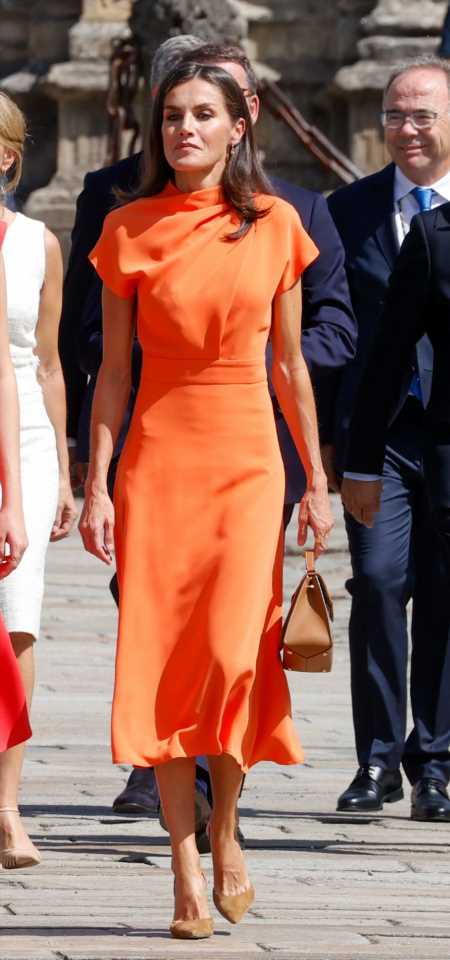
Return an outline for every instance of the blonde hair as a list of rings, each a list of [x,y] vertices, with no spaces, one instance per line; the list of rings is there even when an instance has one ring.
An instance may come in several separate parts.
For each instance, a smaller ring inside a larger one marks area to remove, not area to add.
[[[15,189],[21,178],[23,159],[24,146],[26,135],[26,122],[24,114],[12,99],[6,94],[0,91],[0,144],[14,153],[15,159],[10,168],[5,172],[6,180],[4,191],[9,192]]]

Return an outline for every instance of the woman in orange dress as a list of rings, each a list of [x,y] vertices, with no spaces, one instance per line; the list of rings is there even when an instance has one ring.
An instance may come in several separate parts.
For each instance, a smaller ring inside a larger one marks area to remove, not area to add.
[[[195,755],[207,754],[214,798],[210,835],[214,869],[214,904],[233,923],[243,915],[255,896],[235,834],[235,810],[243,775],[255,762],[299,763],[303,756],[292,722],[288,687],[280,661],[283,470],[265,371],[265,349],[269,333],[273,339],[273,381],[307,473],[308,488],[301,506],[300,541],[304,541],[308,523],[314,530],[317,552],[324,548],[332,522],[319,448],[314,402],[308,372],[300,352],[300,274],[318,254],[292,206],[273,196],[258,161],[245,99],[234,79],[220,68],[188,64],[173,71],[162,85],[154,106],[147,165],[140,190],[134,200],[109,214],[91,258],[104,283],[104,357],[95,393],[90,465],[80,529],[87,549],[109,564],[115,536],[120,598],[119,630],[112,726],[114,760],[139,766],[154,765],[171,840],[175,878],[175,911],[171,931],[174,937],[205,937],[213,932],[195,841],[194,808]],[[117,476],[114,509],[106,490],[107,470],[128,397],[135,304],[144,365],[136,407]]]
[[[6,577],[18,566],[27,544],[22,506],[19,459],[19,420],[17,390],[9,349],[3,258],[0,253],[0,476],[1,496],[0,519],[0,580]],[[26,700],[17,662],[8,633],[0,617],[0,864],[5,868],[28,866],[38,861],[37,852],[21,824],[16,803],[16,789],[11,793],[11,778],[5,774],[10,765],[5,762],[8,753],[31,736]],[[3,233],[0,221],[0,248]]]

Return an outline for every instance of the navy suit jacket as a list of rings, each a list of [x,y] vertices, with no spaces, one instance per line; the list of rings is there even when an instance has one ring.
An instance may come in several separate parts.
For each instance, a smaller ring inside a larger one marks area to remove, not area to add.
[[[141,154],[137,154],[114,165],[86,175],[83,190],[78,197],[69,260],[64,285],[63,306],[59,334],[59,348],[66,386],[67,402],[67,435],[77,439],[77,459],[85,463],[89,458],[89,433],[92,402],[96,379],[102,358],[102,313],[101,302],[102,282],[88,259],[89,254],[99,239],[105,218],[115,203],[113,189],[130,190],[138,184],[141,168]],[[133,379],[132,396],[126,420],[129,420],[139,379],[140,367],[140,351],[137,342],[133,349]],[[117,445],[119,451],[127,428],[126,421]]]
[[[434,365],[430,398],[426,411],[427,433],[438,440],[441,434],[447,444],[450,421],[450,202],[413,218],[410,231],[405,239],[391,275],[385,310],[381,319],[369,360],[358,393],[350,431],[350,439],[346,468],[352,472],[381,474],[385,452],[388,425],[399,405],[401,387],[411,351],[424,335],[428,333],[434,352]],[[378,397],[377,405],[371,401],[374,395]]]
[[[346,256],[346,267],[352,301],[358,324],[358,347],[355,359],[337,376],[330,379],[326,386],[328,397],[322,401],[329,417],[325,432],[333,437],[336,450],[336,468],[341,474],[346,467],[349,429],[358,390],[373,344],[385,304],[389,281],[398,253],[394,216],[394,164],[390,164],[382,170],[338,190],[328,199],[329,208],[343,243]],[[401,382],[398,386],[396,409],[391,411],[391,423],[407,398],[414,368],[418,370],[424,404],[429,403],[434,353],[426,336],[411,350],[401,371]],[[379,401],[375,393],[371,400],[375,406]]]
[[[65,283],[63,309],[60,331],[60,349],[68,397],[68,435],[78,438],[78,459],[87,460],[90,411],[96,374],[101,363],[102,349],[101,318],[101,283],[87,257],[100,235],[105,217],[114,202],[113,187],[129,188],[139,180],[141,153],[112,166],[87,175],[78,201],[71,250]],[[320,255],[303,274],[303,323],[302,348],[315,385],[320,410],[321,385],[330,374],[341,368],[355,355],[357,333],[344,267],[344,251],[322,195],[274,179],[274,189],[296,208],[306,229],[320,250]],[[287,499],[293,502],[301,498],[305,483],[303,470],[285,423],[276,410],[280,443],[287,474]],[[134,392],[138,383],[140,364],[140,351],[136,343],[133,361]],[[126,424],[118,445],[120,449]],[[92,379],[87,387],[88,374]]]

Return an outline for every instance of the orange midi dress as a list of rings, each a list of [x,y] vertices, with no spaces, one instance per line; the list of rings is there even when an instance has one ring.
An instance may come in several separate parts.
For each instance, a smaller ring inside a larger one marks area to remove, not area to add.
[[[107,287],[120,298],[137,298],[137,335],[143,351],[142,375],[132,422],[118,468],[115,490],[115,534],[120,603],[112,725],[113,760],[139,766],[154,765],[176,758],[230,753],[244,771],[262,759],[288,764],[302,761],[301,747],[292,722],[289,690],[280,660],[281,622],[281,538],[284,474],[266,377],[265,356],[274,296],[291,288],[318,252],[293,207],[276,197],[260,196],[257,203],[270,211],[237,242],[224,239],[240,225],[219,186],[185,194],[170,183],[160,195],[135,201],[110,213],[90,259]]]

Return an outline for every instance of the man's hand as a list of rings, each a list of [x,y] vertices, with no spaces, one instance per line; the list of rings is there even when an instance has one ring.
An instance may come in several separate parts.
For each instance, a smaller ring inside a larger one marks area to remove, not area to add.
[[[373,526],[375,518],[375,514],[379,511],[382,491],[382,480],[368,481],[355,480],[348,478],[344,478],[342,483],[341,492],[342,500],[345,508],[358,522],[369,528]]]
[[[339,492],[341,484],[341,481],[336,472],[335,467],[335,447],[331,444],[324,444],[321,448],[321,457],[323,466],[327,479],[329,489],[335,492]]]

